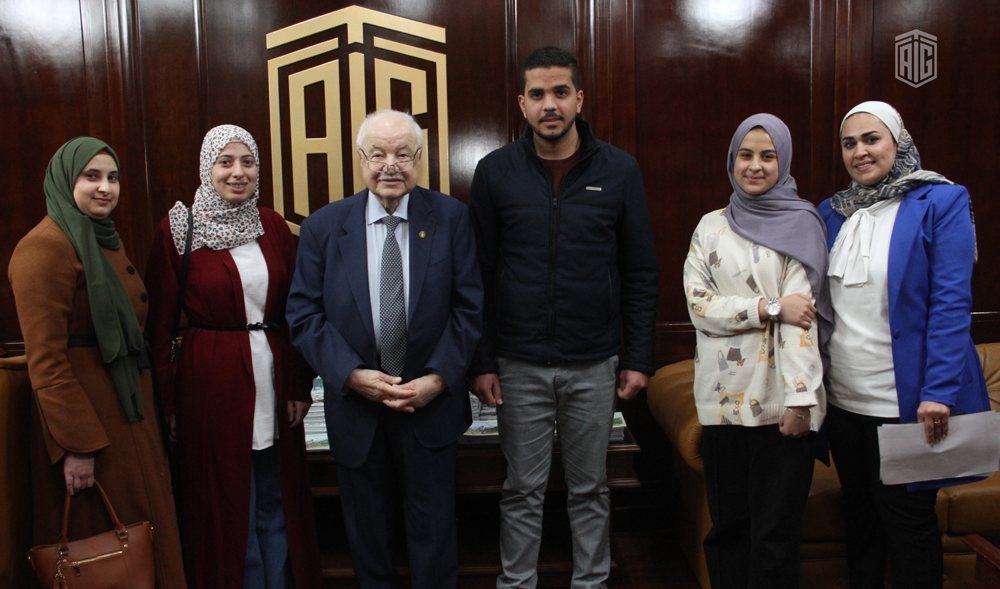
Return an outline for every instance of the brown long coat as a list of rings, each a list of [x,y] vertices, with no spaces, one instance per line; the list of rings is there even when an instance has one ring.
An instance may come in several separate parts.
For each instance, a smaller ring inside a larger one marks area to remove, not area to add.
[[[169,469],[164,449],[148,370],[141,375],[145,419],[129,423],[96,347],[67,347],[68,335],[94,335],[84,269],[73,247],[60,226],[47,216],[19,242],[10,261],[9,273],[25,343],[30,378],[34,392],[31,421],[31,449],[35,544],[54,543],[59,538],[65,490],[62,462],[66,452],[95,453],[95,477],[105,489],[120,520],[127,525],[143,520],[153,523],[157,589],[182,589],[186,587]],[[88,490],[74,496],[68,537],[72,540],[111,530],[110,520],[96,492]],[[145,287],[123,250],[104,250],[125,286],[142,327],[147,311]]]

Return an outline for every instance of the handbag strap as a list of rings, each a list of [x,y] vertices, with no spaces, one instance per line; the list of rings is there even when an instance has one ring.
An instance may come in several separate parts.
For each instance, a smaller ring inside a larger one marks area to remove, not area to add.
[[[126,528],[119,520],[113,508],[109,499],[100,484],[95,480],[94,487],[99,493],[110,516],[116,531],[120,537],[127,535]],[[67,491],[64,508],[63,520],[59,544],[64,552],[68,546],[68,522],[72,495]]]
[[[185,249],[183,254],[183,258],[175,309],[175,314],[176,320],[171,335],[171,342],[175,341],[179,335],[180,317],[183,306],[190,259],[191,248],[193,237],[193,211],[190,207],[188,210],[188,224],[185,242]]]

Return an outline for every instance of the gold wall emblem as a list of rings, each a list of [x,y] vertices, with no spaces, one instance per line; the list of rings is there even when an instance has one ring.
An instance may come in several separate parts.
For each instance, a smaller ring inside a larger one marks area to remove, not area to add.
[[[266,45],[271,57],[268,61],[268,78],[274,199],[274,209],[286,219],[294,234],[298,234],[301,222],[311,211],[365,188],[354,145],[358,130],[368,112],[391,107],[411,112],[423,130],[424,147],[420,165],[420,186],[449,193],[448,124],[445,32],[443,28],[353,5],[267,34]]]

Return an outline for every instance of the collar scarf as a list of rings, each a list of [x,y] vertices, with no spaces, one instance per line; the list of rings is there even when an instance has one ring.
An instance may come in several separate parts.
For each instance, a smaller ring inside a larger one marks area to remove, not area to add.
[[[864,186],[852,179],[848,188],[835,194],[831,199],[831,206],[833,210],[849,218],[858,210],[866,208],[885,200],[904,195],[923,184],[954,184],[939,173],[921,169],[920,155],[898,112],[885,102],[869,101],[858,105],[848,112],[842,122],[841,129],[848,118],[860,112],[872,114],[885,124],[897,143],[897,152],[895,160],[887,176],[879,184],[872,186]],[[970,215],[975,233],[974,215],[970,198]],[[973,258],[978,262],[978,245]]]
[[[144,341],[134,308],[126,290],[110,261],[100,248],[118,250],[120,246],[119,235],[110,219],[91,219],[78,209],[73,194],[76,180],[93,157],[102,152],[109,153],[120,170],[117,154],[105,143],[92,137],[79,137],[64,144],[50,160],[44,182],[47,213],[62,229],[73,246],[84,268],[92,319],[102,359],[108,370],[128,421],[138,421],[144,418],[138,362]]]
[[[756,114],[743,121],[732,138],[727,163],[727,172],[734,191],[725,210],[725,214],[732,229],[743,238],[766,247],[802,263],[810,283],[821,322],[819,333],[821,343],[825,343],[832,331],[833,312],[830,302],[826,276],[828,260],[825,225],[814,205],[798,196],[796,182],[790,174],[790,165],[792,157],[792,143],[789,128],[778,118],[769,114]],[[769,134],[777,152],[780,177],[774,187],[760,195],[750,195],[741,188],[735,178],[733,170],[740,145],[749,131],[759,126]]]
[[[259,173],[255,193],[245,201],[237,205],[232,205],[224,200],[212,186],[212,169],[221,151],[230,143],[244,143],[250,150],[260,170],[260,161],[257,146],[253,138],[246,130],[234,125],[221,125],[210,130],[205,136],[201,151],[200,170],[201,184],[195,195],[193,206],[194,223],[191,252],[204,246],[214,250],[231,249],[249,243],[264,234],[257,207],[259,196],[260,177]],[[175,246],[179,254],[183,256],[187,230],[187,209],[179,200],[169,212],[171,231]]]

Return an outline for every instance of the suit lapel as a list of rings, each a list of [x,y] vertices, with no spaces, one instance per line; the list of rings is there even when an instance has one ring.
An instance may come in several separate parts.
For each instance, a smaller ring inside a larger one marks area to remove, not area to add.
[[[419,298],[427,268],[435,232],[435,220],[433,210],[430,206],[422,189],[416,186],[410,195],[408,208],[409,224],[409,307],[407,311],[407,317],[408,323],[412,322],[414,311],[419,303]]]
[[[917,233],[927,212],[929,201],[925,198],[932,185],[924,185],[912,191],[902,198],[896,217],[890,242],[888,266],[888,294],[890,315],[894,312],[898,295],[900,290],[910,257],[916,244]]]
[[[368,279],[367,240],[365,211],[369,192],[365,190],[351,208],[342,226],[344,233],[338,239],[339,246],[350,288],[374,350],[375,339]]]

